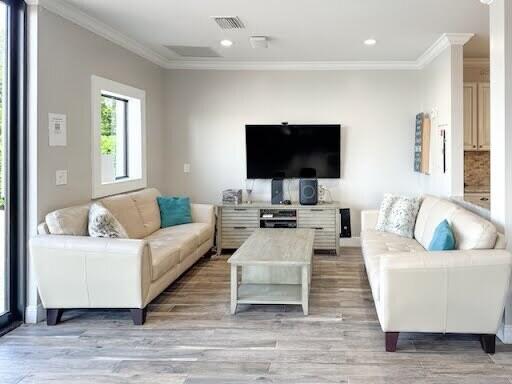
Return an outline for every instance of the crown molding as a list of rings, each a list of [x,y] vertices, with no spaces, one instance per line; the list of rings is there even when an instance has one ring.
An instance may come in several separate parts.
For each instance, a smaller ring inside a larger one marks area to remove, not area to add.
[[[467,43],[475,34],[469,33],[445,33],[416,60],[419,69],[423,68],[434,60],[442,52],[448,47],[452,45],[463,45]]]
[[[165,68],[170,69],[214,70],[314,70],[320,71],[335,70],[414,70],[418,69],[415,61],[255,61],[251,62],[247,61],[224,61],[202,60],[190,60],[186,61],[169,61]]]
[[[451,45],[463,45],[474,36],[470,33],[445,33],[416,60],[410,61],[252,61],[192,60],[170,60],[154,50],[114,29],[63,0],[24,0],[29,5],[41,6],[49,11],[58,15],[160,66],[169,69],[221,70],[415,70],[422,69],[432,61],[445,49]]]
[[[36,5],[41,6],[49,11],[62,17],[112,42],[150,61],[164,68],[168,63],[168,59],[135,40],[125,35],[105,24],[95,18],[90,16],[76,7],[69,4],[61,0],[24,0],[30,5]]]

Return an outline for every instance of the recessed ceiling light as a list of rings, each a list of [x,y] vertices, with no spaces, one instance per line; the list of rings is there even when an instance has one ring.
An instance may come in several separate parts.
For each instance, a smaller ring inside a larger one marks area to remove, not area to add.
[[[486,5],[490,5],[493,1],[494,0],[480,0],[480,2]]]
[[[371,38],[366,40],[365,39],[364,44],[368,46],[372,46],[376,44],[378,42],[375,39]]]
[[[230,40],[225,39],[220,41],[220,44],[225,47],[231,47],[233,44],[234,43]]]

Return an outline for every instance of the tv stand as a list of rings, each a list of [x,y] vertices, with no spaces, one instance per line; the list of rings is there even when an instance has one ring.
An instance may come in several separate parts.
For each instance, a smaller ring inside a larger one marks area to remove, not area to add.
[[[339,243],[340,225],[339,204],[334,202],[308,206],[295,203],[288,205],[278,205],[262,202],[255,202],[236,205],[226,204],[218,206],[217,231],[217,255],[220,255],[223,249],[238,249],[248,237],[258,228],[310,228],[315,229],[314,250],[328,251],[339,254]]]

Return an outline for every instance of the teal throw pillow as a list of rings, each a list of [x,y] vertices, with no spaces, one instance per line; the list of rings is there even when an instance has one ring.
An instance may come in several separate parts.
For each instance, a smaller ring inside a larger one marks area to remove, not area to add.
[[[443,220],[436,228],[432,239],[429,245],[428,251],[432,251],[455,250],[455,238],[452,230],[447,220]]]
[[[160,211],[161,223],[161,228],[165,228],[181,224],[186,224],[192,222],[190,199],[187,197],[159,196],[157,199]]]

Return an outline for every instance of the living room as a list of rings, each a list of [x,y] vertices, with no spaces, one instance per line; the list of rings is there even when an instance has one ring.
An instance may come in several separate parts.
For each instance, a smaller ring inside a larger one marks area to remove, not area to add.
[[[0,371],[1,383],[249,383],[370,383],[393,382],[446,383],[511,383],[512,324],[509,294],[512,167],[510,63],[512,6],[507,0],[405,1],[321,2],[284,0],[273,4],[231,0],[171,1],[6,0],[5,66],[9,80],[5,124],[10,141],[4,155],[5,237],[4,278]]]

